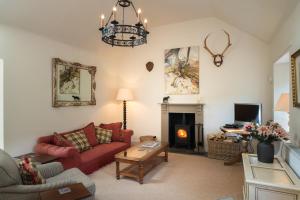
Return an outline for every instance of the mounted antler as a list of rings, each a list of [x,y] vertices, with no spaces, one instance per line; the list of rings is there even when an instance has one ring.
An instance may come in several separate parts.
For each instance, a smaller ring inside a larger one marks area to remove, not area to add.
[[[207,44],[207,40],[210,35],[209,33],[205,38],[204,43],[204,49],[206,49],[212,56],[214,60],[214,64],[218,67],[219,67],[223,64],[223,60],[225,52],[227,51],[232,44],[231,41],[229,33],[224,30],[223,30],[226,35],[227,35],[228,39],[228,43],[226,47],[221,54],[215,54],[208,48]]]

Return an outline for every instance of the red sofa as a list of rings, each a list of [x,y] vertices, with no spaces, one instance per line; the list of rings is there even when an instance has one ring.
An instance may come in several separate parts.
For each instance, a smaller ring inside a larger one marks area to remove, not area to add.
[[[133,134],[133,130],[121,130],[122,123],[115,123],[111,124],[101,124],[99,127],[112,130],[113,135],[112,138],[112,142],[109,144],[96,144],[90,149],[81,153],[79,153],[75,147],[67,147],[55,146],[54,135],[45,136],[39,138],[35,147],[35,152],[38,154],[44,154],[53,156],[58,157],[58,161],[62,163],[65,169],[76,167],[86,174],[89,174],[97,170],[101,167],[105,165],[114,161],[114,155],[130,147],[131,145],[131,137]],[[90,131],[94,125],[93,122],[86,127],[81,129]],[[86,133],[88,140],[92,136]],[[59,133],[63,135],[67,133]]]

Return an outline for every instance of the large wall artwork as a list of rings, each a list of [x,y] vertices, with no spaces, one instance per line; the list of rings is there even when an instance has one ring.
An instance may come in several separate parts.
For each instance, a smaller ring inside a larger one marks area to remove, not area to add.
[[[192,46],[194,47],[178,48],[165,50],[165,85],[166,93],[172,95],[184,95],[199,94],[199,46]]]

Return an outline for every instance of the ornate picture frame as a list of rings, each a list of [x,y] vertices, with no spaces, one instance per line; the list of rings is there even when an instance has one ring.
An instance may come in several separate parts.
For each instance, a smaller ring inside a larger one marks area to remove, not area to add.
[[[293,102],[293,106],[296,107],[300,108],[300,49],[297,51],[292,55],[291,56],[291,67],[292,85],[292,90]]]
[[[96,84],[95,78],[96,70],[96,66],[91,66],[83,65],[79,63],[65,61],[59,58],[53,58],[52,61],[52,106],[55,107],[81,106],[96,105],[96,100],[95,96]]]

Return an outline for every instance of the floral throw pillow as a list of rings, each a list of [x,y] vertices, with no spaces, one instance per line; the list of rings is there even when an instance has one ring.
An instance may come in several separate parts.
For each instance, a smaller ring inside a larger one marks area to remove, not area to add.
[[[23,184],[26,185],[31,185],[44,184],[45,182],[45,180],[37,169],[35,164],[33,162],[32,163],[30,158],[25,157],[18,163],[20,175],[22,179]]]
[[[76,132],[65,134],[64,136],[67,140],[71,142],[79,152],[82,152],[87,150],[91,148],[91,145],[90,145],[86,136],[83,130],[81,130]]]
[[[112,130],[105,129],[98,127],[96,127],[96,135],[97,139],[100,144],[106,144],[111,143],[112,139]]]

